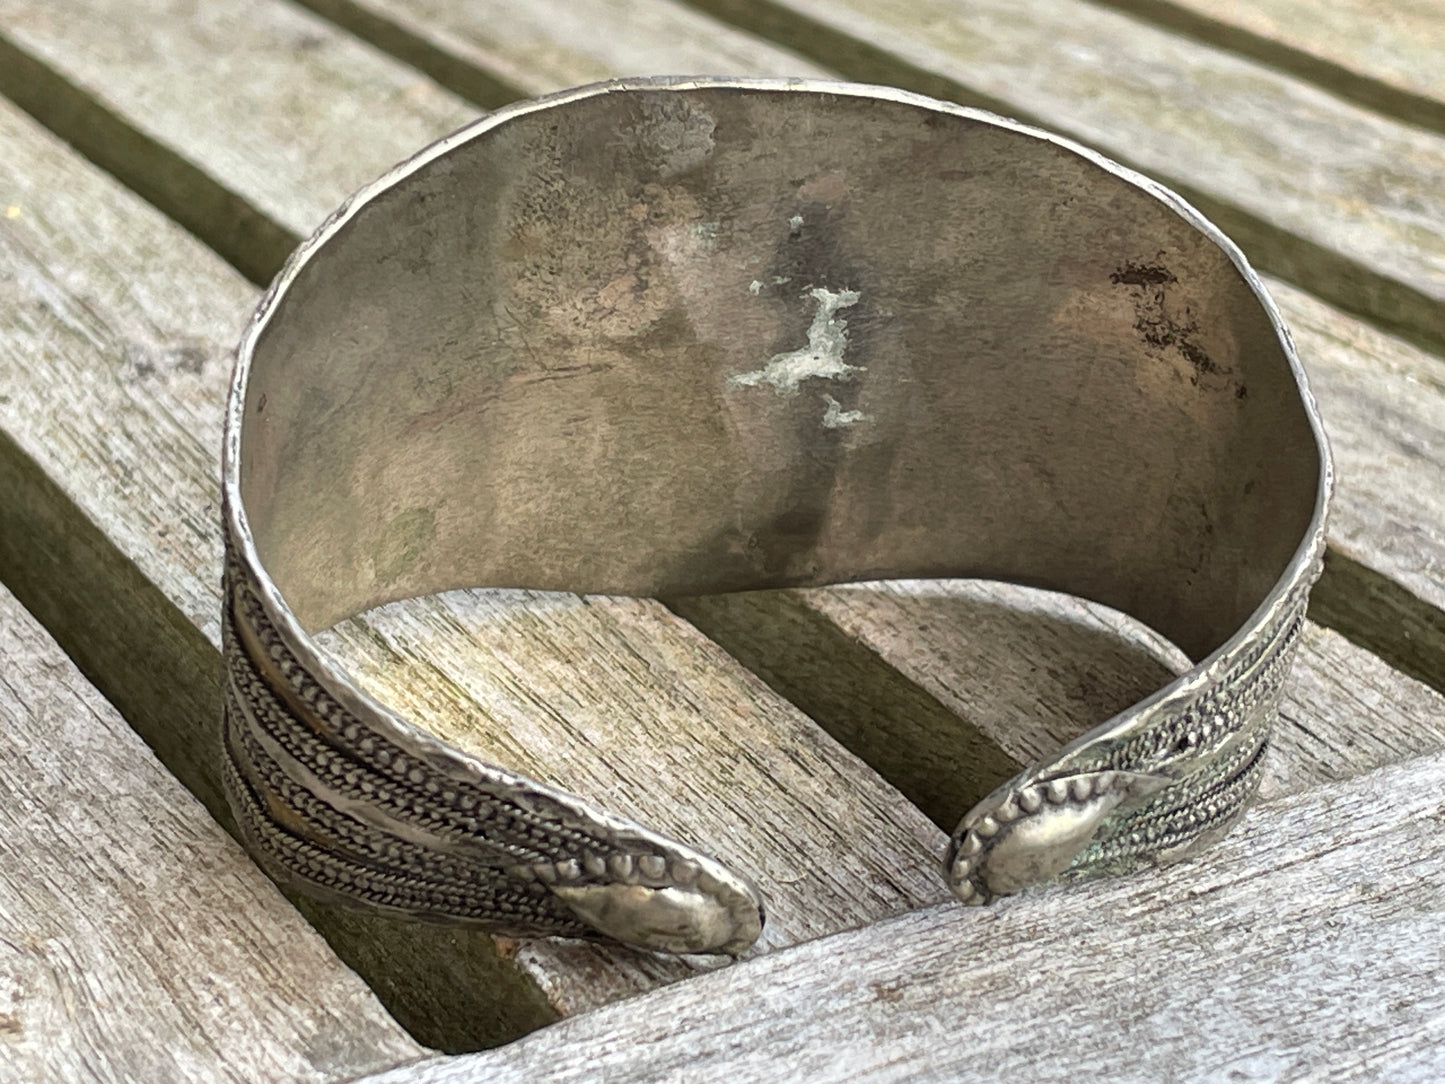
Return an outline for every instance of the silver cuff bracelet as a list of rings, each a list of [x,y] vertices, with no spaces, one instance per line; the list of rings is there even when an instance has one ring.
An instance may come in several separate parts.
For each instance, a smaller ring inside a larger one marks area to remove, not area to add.
[[[322,897],[518,935],[603,936],[658,951],[741,953],[761,932],[762,892],[703,852],[448,746],[365,694],[314,645],[310,633],[385,602],[471,585],[669,597],[896,577],[988,577],[1069,592],[1134,615],[1198,661],[1190,671],[1011,780],[962,818],[943,870],[959,899],[977,904],[1067,872],[1115,871],[1175,857],[1226,832],[1253,792],[1322,551],[1331,466],[1315,407],[1275,307],[1235,246],[1175,194],[1068,141],[980,112],[889,89],[803,81],[640,79],[589,87],[504,109],[435,144],[355,196],[300,248],[263,299],[241,342],[225,431],[225,770],[229,796],[252,854],[277,881]]]

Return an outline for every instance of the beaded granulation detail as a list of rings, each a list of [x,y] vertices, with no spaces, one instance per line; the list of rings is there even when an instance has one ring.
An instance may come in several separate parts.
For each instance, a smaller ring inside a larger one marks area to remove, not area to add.
[[[1306,592],[1301,589],[1283,608],[1278,618],[1218,679],[1200,688],[1192,700],[1141,716],[1144,723],[1122,740],[1104,737],[1032,767],[979,804],[963,819],[952,839],[944,870],[957,897],[973,905],[1058,875],[1122,871],[1143,861],[1171,861],[1228,830],[1257,790],[1280,697],[1302,631]]]
[[[658,840],[629,836],[515,777],[489,779],[473,764],[439,765],[436,750],[406,747],[339,704],[287,649],[235,561],[228,561],[223,626],[226,678],[223,736],[225,786],[249,848],[274,878],[312,894],[431,920],[471,923],[514,936],[607,936],[669,951],[743,951],[761,929],[761,910],[754,897],[706,858]]]
[[[648,833],[595,819],[580,803],[463,758],[368,724],[336,700],[287,648],[235,561],[228,563],[223,635],[226,663],[224,736],[226,788],[250,849],[274,877],[316,895],[438,921],[469,923],[516,936],[605,936],[667,951],[742,951],[761,931],[761,905],[753,893],[710,859]],[[1228,830],[1257,788],[1280,695],[1302,627],[1305,595],[1302,589],[1271,626],[1216,679],[1199,687],[1192,699],[1140,711],[1138,725],[1074,746],[1024,772],[968,813],[954,835],[945,867],[950,884],[961,900],[975,905],[1061,874],[1117,872],[1143,861],[1167,861]]]

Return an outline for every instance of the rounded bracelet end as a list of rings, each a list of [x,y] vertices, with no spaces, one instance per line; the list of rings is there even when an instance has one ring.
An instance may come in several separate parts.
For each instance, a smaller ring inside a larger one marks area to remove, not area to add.
[[[605,935],[623,943],[659,952],[719,954],[737,956],[751,947],[762,931],[763,915],[760,903],[748,893],[708,893],[700,885],[655,887],[639,884],[614,883],[604,884],[557,885],[551,888],[583,921]]]
[[[1125,803],[1154,792],[1168,780],[1129,772],[1103,771],[1011,785],[997,792],[969,812],[955,832],[944,865],[951,891],[965,904],[978,905],[1054,878],[1065,871],[1093,840],[1104,819]]]

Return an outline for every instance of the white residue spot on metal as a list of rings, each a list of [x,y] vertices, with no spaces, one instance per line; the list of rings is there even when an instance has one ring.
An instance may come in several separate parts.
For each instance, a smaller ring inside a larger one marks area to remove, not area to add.
[[[753,280],[749,285],[748,289],[749,293],[755,296],[759,294],[764,284],[759,280]]]
[[[871,418],[860,410],[843,411],[839,402],[831,396],[824,394],[826,409],[822,423],[823,427],[831,429],[841,428],[853,425],[859,422],[871,420]]]
[[[794,214],[789,221],[790,230],[794,232],[800,231],[804,223],[803,215],[799,214]]]
[[[752,387],[768,383],[781,395],[794,395],[803,381],[813,378],[832,379],[846,379],[852,372],[863,371],[864,367],[848,365],[843,359],[847,341],[847,322],[837,316],[838,310],[856,305],[861,295],[855,290],[832,291],[822,286],[809,290],[809,296],[816,300],[818,307],[808,331],[808,343],[799,349],[773,356],[763,368],[729,377],[728,385]]]
[[[711,252],[715,249],[718,227],[718,222],[700,222],[693,225],[693,233],[696,244],[701,252]]]

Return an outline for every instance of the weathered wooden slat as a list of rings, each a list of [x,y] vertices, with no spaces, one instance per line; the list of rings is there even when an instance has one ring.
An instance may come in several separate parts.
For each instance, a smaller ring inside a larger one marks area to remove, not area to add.
[[[1435,608],[1445,610],[1445,359],[1348,317],[1298,289],[1273,279],[1268,285],[1290,327],[1326,425],[1337,467],[1337,487],[1330,526],[1330,543],[1339,552],[1360,561],[1395,580]]]
[[[1445,749],[1445,696],[1424,684],[1404,678],[1376,657],[1357,648],[1338,633],[1307,623],[1300,651],[1300,662],[1285,694],[1267,770],[1260,788],[1266,798],[1302,790],[1323,781],[1340,781],[1375,768]]]
[[[1256,263],[1332,302],[1439,347],[1445,339],[1445,198],[1437,179],[1445,173],[1445,139],[1347,103],[1286,74],[1079,0],[695,0],[694,6],[776,41],[851,78],[891,84],[994,109],[1071,135],[1175,187],[1232,235]]]
[[[1057,594],[975,581],[907,581],[842,587],[670,600],[669,604],[870,763],[943,828],[950,831],[971,805],[1026,764],[1157,689],[1179,671],[1183,656],[1165,644],[1152,645],[1149,630],[1115,612]],[[987,750],[980,756],[979,736],[986,738]]]
[[[826,70],[761,38],[746,34],[673,0],[578,0],[566,3],[519,4],[506,0],[477,0],[461,5],[441,0],[301,0],[307,6],[412,63],[471,100],[492,108],[513,100],[621,75],[678,74],[747,74],[757,76],[816,76]]]
[[[905,581],[675,601],[672,605],[871,763],[941,826],[949,829],[979,796],[1010,773],[987,774],[960,739],[961,733],[982,733],[1018,766],[1039,758],[1152,691],[1183,667],[1183,656],[1164,645],[1150,651],[1148,632],[1110,610],[1077,600],[1009,585],[966,581]],[[1270,795],[1359,774],[1389,762],[1445,748],[1445,695],[1396,671],[1333,631],[1309,624],[1283,706],[1263,792]],[[850,694],[849,677],[827,664],[840,641],[890,667],[915,691],[887,702],[863,703]],[[934,707],[918,711],[920,697]]]
[[[73,631],[65,645],[145,718],[138,725],[199,791],[214,795],[211,737],[219,538],[214,483],[226,349],[252,292],[169,225],[11,115],[6,160],[18,215],[6,225],[10,325],[2,338],[5,393],[19,406],[4,422],[28,489],[5,556],[5,573],[54,626]],[[471,635],[507,643],[507,654],[470,643],[424,665],[467,693],[457,710],[477,728],[471,747],[505,763],[514,755],[505,727],[528,708],[552,735],[546,777],[636,812],[654,826],[697,840],[766,885],[770,920],[762,947],[777,947],[936,900],[945,892],[933,867],[943,837],[923,816],[856,759],[658,603],[513,598],[476,612]],[[496,1016],[508,1001],[535,1013],[506,1027],[534,1026],[550,1013],[579,1010],[689,973],[697,965],[597,946],[540,944],[498,954],[477,940],[400,923],[353,926],[344,916],[308,909],[409,1025],[440,1046],[468,1045],[502,1038]],[[210,32],[185,37],[181,7],[127,5],[132,29],[145,17],[169,20],[161,62],[175,100],[226,93],[244,104],[244,116],[226,128],[184,127],[186,155],[219,178],[229,159],[207,157],[211,146],[243,145],[253,157],[246,177],[282,172],[295,150],[276,102],[182,77],[203,70]],[[277,79],[290,88],[286,108],[339,114],[331,139],[316,138],[310,154],[343,158],[352,153],[347,111],[333,109],[324,83],[301,64]],[[308,163],[315,187],[281,198],[274,177],[247,198],[279,200],[274,220],[296,224],[335,200],[349,165]],[[193,624],[186,649],[204,665],[176,672],[177,656],[152,657],[133,667],[155,624],[174,624],[177,611]],[[88,529],[114,556],[70,549],[82,569],[48,567],[48,555]],[[95,619],[96,580],[132,562],[142,574],[100,592],[123,632]],[[259,49],[267,19],[311,19],[279,4],[241,4]],[[137,88],[155,81],[130,42],[129,66],[104,73]],[[454,635],[458,611],[423,602],[409,619],[422,625],[435,618]],[[148,602],[171,600],[176,612],[128,613],[149,583]],[[389,147],[366,146],[367,155],[398,157],[409,128],[400,123]],[[500,971],[525,977],[531,991],[497,993]],[[79,57],[102,43],[84,36],[66,51]],[[171,686],[184,686],[185,712],[170,710]],[[570,665],[582,650],[597,652],[594,661]]]
[[[141,6],[118,0],[55,4],[0,0],[0,90],[209,243],[256,281],[267,282],[287,253],[348,194],[398,160],[474,117],[477,111],[416,72],[313,17],[282,2],[260,7],[239,3],[198,4],[187,0],[149,0]],[[197,141],[207,146],[206,155],[190,153]],[[257,154],[263,145],[282,149],[280,153]]]
[[[1445,914],[1445,758],[1437,754],[1271,803],[1248,814],[1240,828],[1213,851],[1161,873],[1026,894],[983,912],[940,906],[811,943],[566,1022],[488,1054],[426,1062],[368,1079],[369,1084],[460,1084],[471,1081],[671,1080],[710,1081],[804,1077],[811,1081],[1230,1080],[1435,1081],[1445,1074],[1445,951],[1439,933]]]
[[[0,921],[0,1078],[8,1080],[329,1081],[398,1064],[424,1053],[387,1015],[355,973],[348,970],[193,798],[168,773],[10,593],[0,588]]]
[[[1273,280],[1269,286],[1294,334],[1322,411],[1334,453],[1338,477],[1325,573],[1311,600],[1311,615],[1346,634],[1408,674],[1445,692],[1445,471],[1445,360],[1350,318],[1294,288]]]
[[[1334,93],[1410,122],[1445,132],[1445,68],[1440,59],[1445,50],[1445,8],[1430,0],[1170,0],[1102,0],[1107,4],[1191,36],[1251,57],[1271,67],[1289,71]]]

